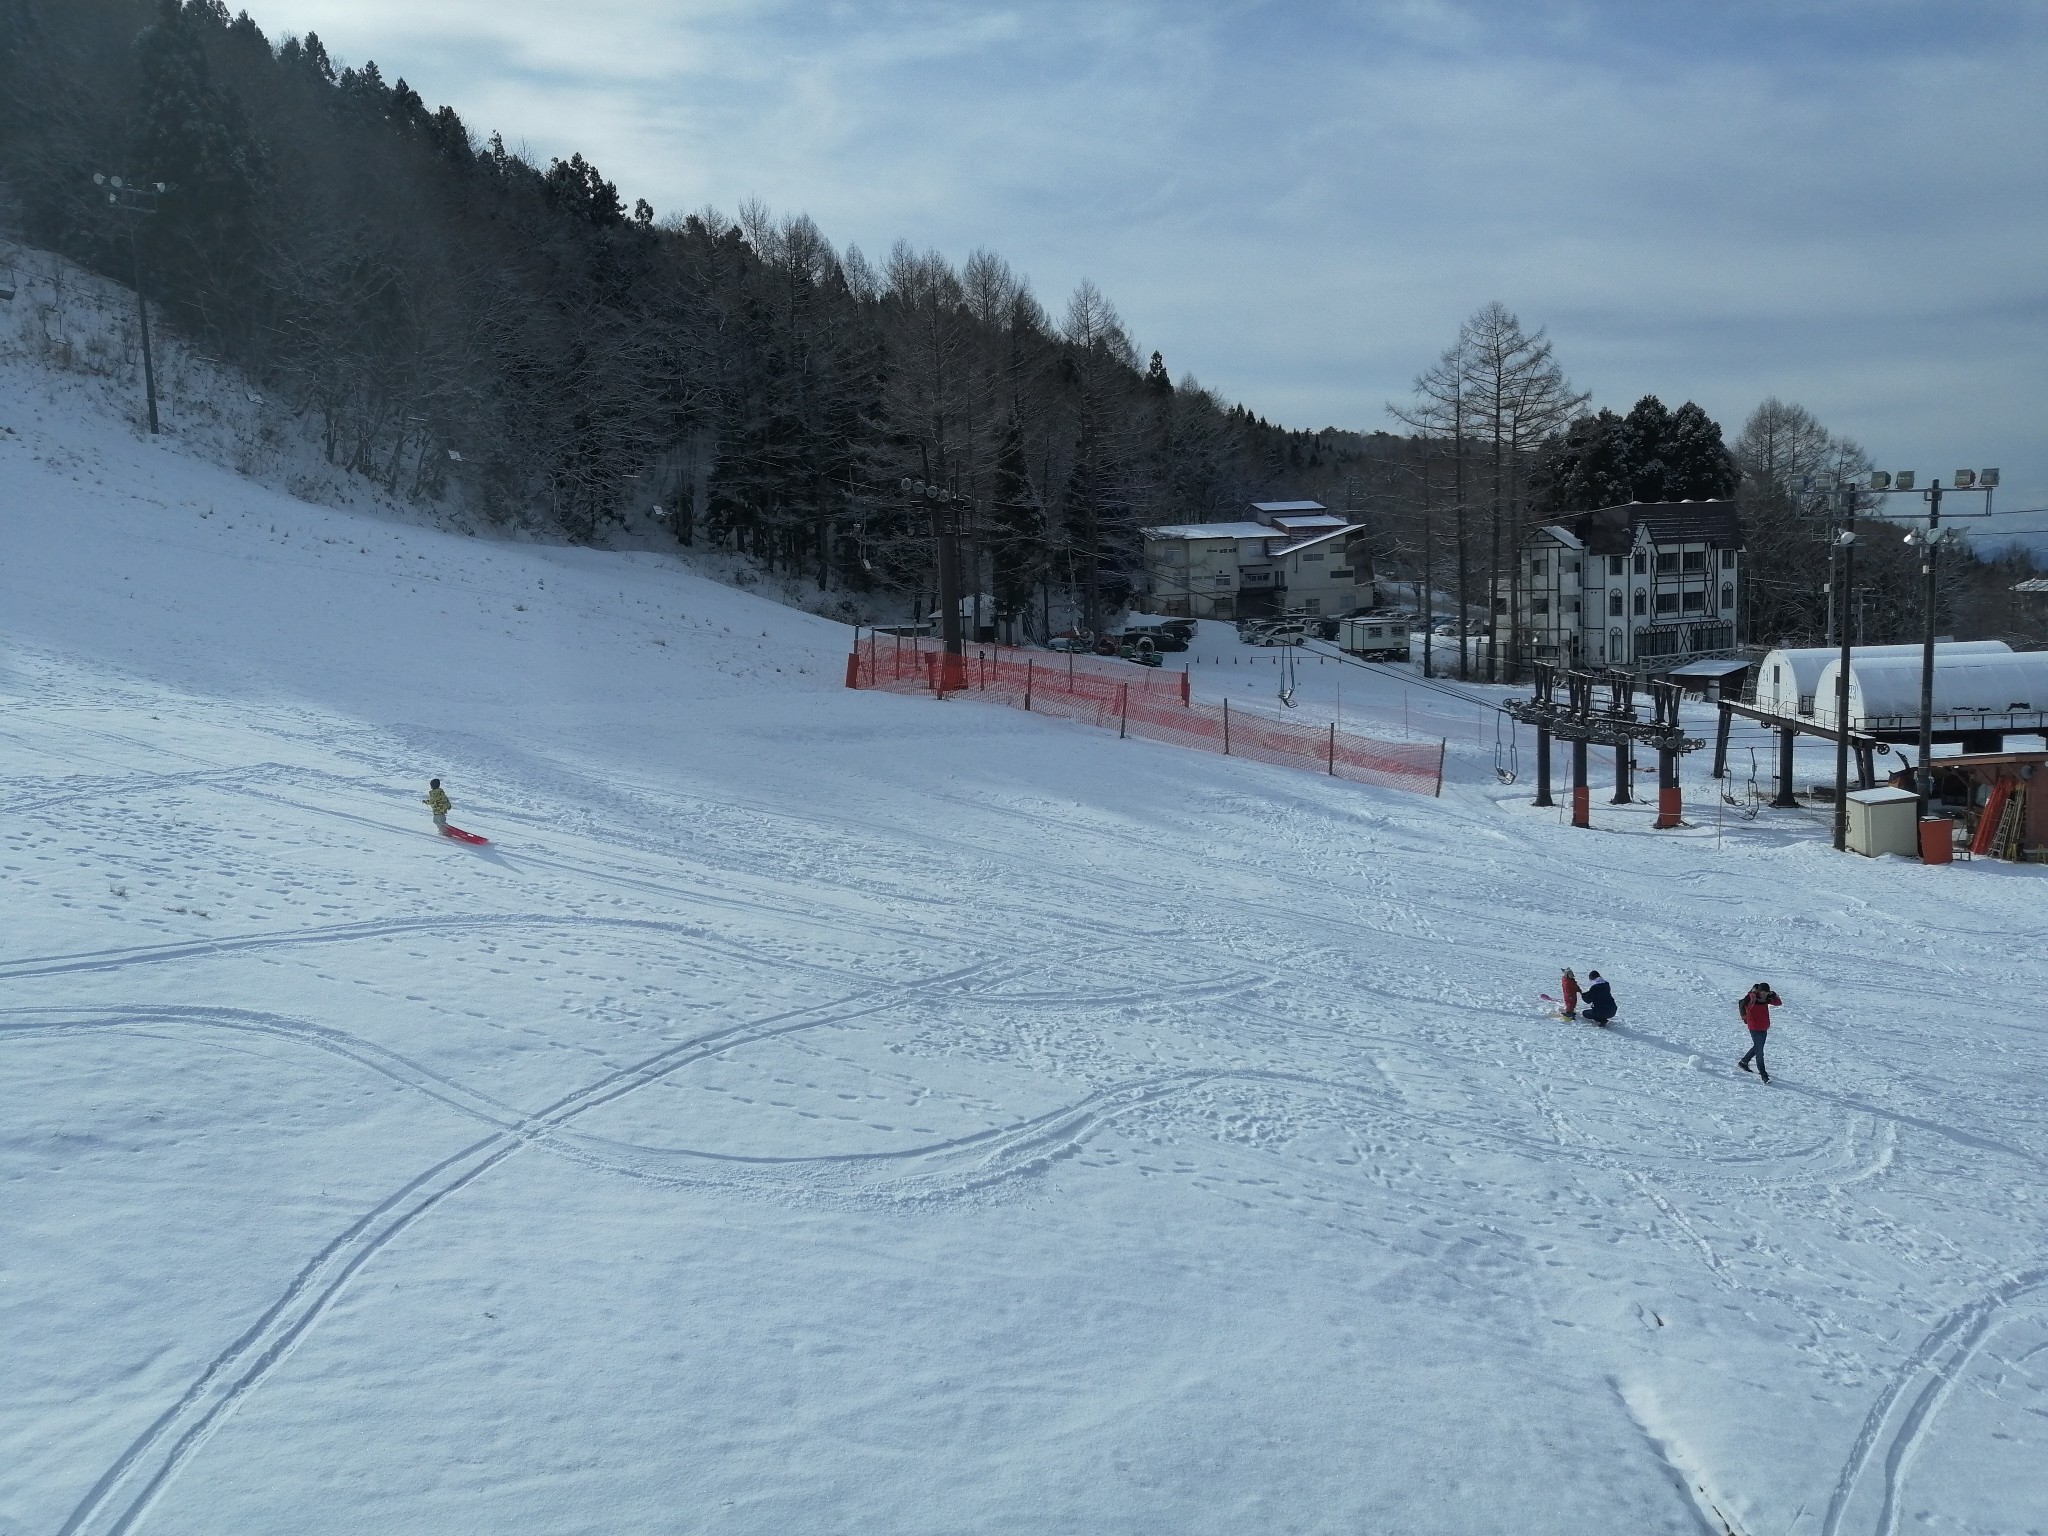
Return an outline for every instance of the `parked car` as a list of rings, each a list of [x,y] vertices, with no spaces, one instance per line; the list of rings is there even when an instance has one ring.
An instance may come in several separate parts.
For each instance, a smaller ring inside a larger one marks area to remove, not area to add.
[[[1278,646],[1299,645],[1312,636],[1308,623],[1297,621],[1273,621],[1255,627],[1248,633],[1240,632],[1245,643],[1260,646]]]
[[[1124,632],[1125,638],[1134,639],[1145,638],[1159,651],[1183,652],[1188,649],[1192,635],[1191,621],[1185,629],[1177,624],[1165,624],[1137,626],[1128,629]]]

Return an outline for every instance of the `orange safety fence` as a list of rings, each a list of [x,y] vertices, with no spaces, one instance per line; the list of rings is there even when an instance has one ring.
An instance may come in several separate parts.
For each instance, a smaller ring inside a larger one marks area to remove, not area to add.
[[[857,642],[847,661],[848,688],[979,698],[1153,740],[1322,773],[1347,780],[1433,795],[1441,793],[1445,743],[1385,743],[1329,725],[1290,722],[1191,699],[1188,674],[1104,658],[978,644],[959,657],[947,658],[940,643],[927,638],[871,635]]]

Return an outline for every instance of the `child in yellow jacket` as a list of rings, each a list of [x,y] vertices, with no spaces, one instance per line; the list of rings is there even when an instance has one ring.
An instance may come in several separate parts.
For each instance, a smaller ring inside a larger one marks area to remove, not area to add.
[[[422,801],[430,809],[438,832],[446,836],[448,829],[447,816],[452,808],[451,800],[441,786],[441,782],[438,778],[430,779],[430,792]]]

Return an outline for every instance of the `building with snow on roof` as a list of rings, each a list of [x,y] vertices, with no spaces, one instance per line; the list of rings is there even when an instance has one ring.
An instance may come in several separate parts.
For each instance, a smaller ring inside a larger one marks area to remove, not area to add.
[[[1638,672],[1662,671],[1692,660],[1735,655],[1743,540],[1735,503],[1726,499],[1661,503],[1629,503],[1576,514],[1529,532],[1516,552],[1514,569],[1499,578],[1494,595],[1494,636],[1504,656],[1525,663],[1538,660],[1569,668],[1618,668]]]
[[[1187,617],[1233,619],[1288,612],[1337,617],[1373,603],[1373,572],[1363,524],[1346,521],[1315,501],[1254,502],[1243,521],[1159,526],[1144,528],[1144,571],[1136,598],[1143,612]]]
[[[1784,647],[1767,652],[1758,668],[1754,702],[1758,709],[1775,714],[1812,718],[1831,727],[1835,724],[1835,683],[1829,667],[1840,658],[1840,646]],[[1923,653],[1922,643],[1853,646],[1852,659],[1859,663],[1880,659],[1911,658],[1917,673]],[[2001,640],[1943,641],[1936,644],[1938,669],[1946,657],[1975,654],[2011,654],[2011,647]]]
[[[1982,649],[1968,643],[1937,646],[1932,682],[1932,740],[1960,744],[1965,753],[2002,753],[2007,733],[2042,733],[2048,741],[2048,653]],[[1856,648],[1851,655],[1847,724],[1850,730],[1892,742],[1916,742],[1919,730],[1924,657],[1920,647],[1885,647],[1894,654],[1872,655],[1877,648]],[[1834,724],[1840,663],[1838,654],[1823,670],[1817,682],[1813,713],[1819,724]]]

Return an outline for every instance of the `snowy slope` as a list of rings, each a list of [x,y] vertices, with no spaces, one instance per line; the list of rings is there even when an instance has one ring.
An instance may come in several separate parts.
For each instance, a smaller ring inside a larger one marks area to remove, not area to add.
[[[1574,832],[1494,780],[1486,713],[1431,694],[1408,726],[1453,737],[1453,779],[1438,801],[1197,755],[1002,710],[841,690],[846,630],[689,576],[665,559],[498,543],[291,499],[217,466],[187,438],[140,441],[109,387],[0,354],[0,1235],[0,1532],[739,1532],[2018,1532],[2048,1523],[2048,1143],[2041,1121],[2043,870],[1839,859],[1799,816],[1662,834],[1603,804],[1601,832]],[[1623,1020],[1605,1034],[1544,1017],[1535,998],[1567,963],[1615,977]],[[1735,995],[1762,975],[1786,996],[1769,1088],[1736,1073]],[[435,840],[419,799],[433,774],[489,848]],[[1391,723],[1400,682],[1346,680],[1344,716]]]

